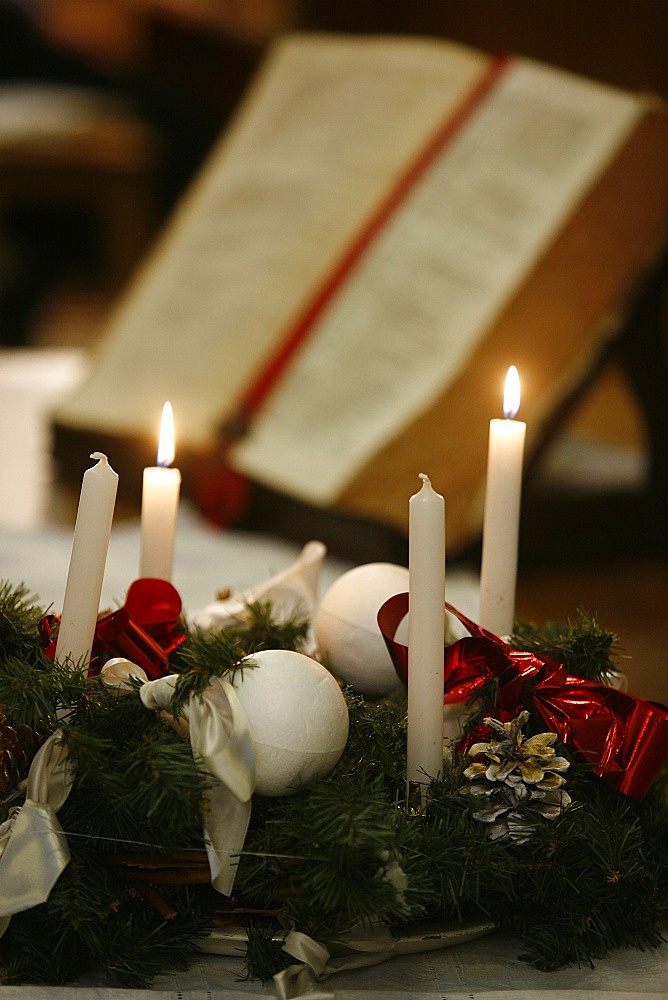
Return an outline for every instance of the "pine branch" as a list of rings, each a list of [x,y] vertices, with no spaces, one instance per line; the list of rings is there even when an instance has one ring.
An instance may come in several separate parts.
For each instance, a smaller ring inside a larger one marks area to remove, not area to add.
[[[309,632],[309,618],[305,615],[299,615],[286,620],[276,618],[270,602],[252,602],[247,605],[244,623],[230,629],[231,634],[235,634],[248,654],[264,649],[289,649],[304,652]]]
[[[98,685],[95,697],[80,703],[70,723],[63,726],[64,739],[77,774],[76,787],[64,807],[67,829],[79,834],[102,838],[110,843],[147,843],[169,851],[187,847],[200,840],[203,802],[211,780],[193,760],[190,745],[155,714],[146,710],[136,694],[117,698]]]
[[[282,942],[286,932],[277,933],[275,926],[264,924],[255,920],[250,922],[247,928],[247,944],[245,956],[245,965],[246,973],[243,979],[248,980],[258,980],[264,982],[270,979],[277,973],[292,963],[294,959],[282,950]]]
[[[172,667],[178,676],[171,705],[172,712],[177,715],[192,695],[201,695],[211,683],[212,678],[234,673],[240,667],[240,663],[246,653],[239,637],[226,630],[219,630],[210,632],[195,631],[179,649],[173,660]]]
[[[346,688],[344,692],[348,706],[350,722],[348,742],[337,768],[337,773],[363,773],[371,777],[381,776],[389,802],[402,799],[405,793],[405,765],[407,722],[405,694],[401,693],[378,702],[368,701]]]
[[[541,627],[520,621],[515,624],[512,641],[515,648],[547,655],[563,665],[569,674],[589,680],[606,683],[616,668],[614,660],[619,648],[619,637],[602,627],[580,607],[574,620],[569,618],[562,624],[550,622]]]
[[[15,586],[6,581],[0,581],[0,648],[3,658],[15,658],[27,663],[34,663],[40,659],[43,646],[42,638],[39,633],[38,626],[45,613],[36,603],[36,599],[23,584]]]

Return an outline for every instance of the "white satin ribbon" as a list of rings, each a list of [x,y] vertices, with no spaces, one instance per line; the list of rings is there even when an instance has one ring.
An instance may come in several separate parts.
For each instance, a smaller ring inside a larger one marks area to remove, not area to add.
[[[29,909],[46,901],[53,887],[71,858],[65,835],[55,815],[67,798],[73,783],[72,770],[60,731],[56,731],[42,746],[34,758],[26,782],[26,798],[23,805],[13,810],[10,816],[0,827],[0,936],[6,931],[12,915]]]
[[[330,955],[325,946],[299,931],[291,931],[287,936],[282,946],[284,951],[298,959],[299,964],[292,964],[273,977],[276,994],[279,1000],[297,1000],[297,998],[309,998],[309,1000],[334,1000],[335,995],[333,991],[319,986],[317,981],[322,977],[326,976]]]
[[[293,964],[273,977],[275,989],[279,1000],[334,1000],[335,992],[319,985],[320,981],[340,971],[370,966],[382,963],[397,954],[395,950],[396,940],[385,926],[378,925],[371,928],[355,928],[345,939],[346,949],[353,953],[333,958],[325,946],[301,932],[293,930],[288,933],[282,947],[291,956],[298,959],[299,964]]]
[[[202,696],[192,695],[183,709],[194,759],[208,773],[218,780],[208,795],[210,807],[204,818],[205,841],[213,887],[225,895],[231,895],[238,862],[238,856],[243,847],[251,812],[251,800],[255,783],[255,757],[252,737],[246,716],[231,685],[221,678],[214,678]],[[143,682],[138,694],[146,708],[169,714],[177,676],[172,674],[150,681],[141,668],[127,660],[118,658],[109,661],[102,670],[103,681],[108,687],[123,690],[131,688],[129,681],[131,676]]]

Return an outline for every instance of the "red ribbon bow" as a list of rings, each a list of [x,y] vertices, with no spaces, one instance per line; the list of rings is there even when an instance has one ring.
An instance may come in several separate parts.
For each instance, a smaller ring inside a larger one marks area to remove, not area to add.
[[[592,764],[595,773],[620,791],[633,798],[642,798],[668,757],[668,711],[662,707],[631,696],[600,683],[568,675],[564,667],[547,656],[514,650],[500,638],[486,631],[446,603],[445,608],[465,626],[470,634],[444,649],[444,701],[463,702],[494,677],[498,683],[498,707],[512,715],[529,704],[534,705],[549,728],[580,757]],[[397,627],[408,611],[408,594],[397,594],[384,603],[376,618],[398,674],[404,682],[408,683],[408,648],[393,640]]]
[[[150,680],[168,673],[169,668],[169,654],[187,638],[181,620],[182,602],[178,593],[169,581],[152,578],[142,578],[132,583],[128,590],[124,606],[97,619],[89,675],[98,674],[104,662],[111,657],[123,657],[142,667]],[[41,630],[49,644],[44,652],[54,658],[56,645],[51,635],[54,622],[59,621],[55,615],[48,615],[40,623]]]

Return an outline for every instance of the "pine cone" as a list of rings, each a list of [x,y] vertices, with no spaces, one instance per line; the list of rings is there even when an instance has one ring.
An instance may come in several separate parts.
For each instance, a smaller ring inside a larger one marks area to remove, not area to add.
[[[0,795],[5,795],[27,775],[33,758],[42,742],[42,738],[30,727],[26,725],[13,726],[4,719],[0,719]]]
[[[540,733],[525,740],[521,730],[528,720],[530,714],[524,710],[512,722],[504,723],[488,717],[483,722],[498,733],[503,739],[475,744],[468,750],[471,756],[483,755],[487,760],[472,763],[463,773],[473,783],[460,789],[460,793],[474,796],[474,818],[490,824],[490,839],[508,836],[520,843],[527,841],[533,828],[527,820],[525,808],[548,819],[556,819],[571,802],[570,796],[563,788],[567,780],[558,773],[568,769],[570,761],[556,755],[552,745],[558,737],[553,733]]]

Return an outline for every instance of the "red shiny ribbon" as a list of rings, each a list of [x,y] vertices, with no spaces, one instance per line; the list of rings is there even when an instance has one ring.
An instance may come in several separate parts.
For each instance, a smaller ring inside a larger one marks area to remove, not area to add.
[[[186,633],[181,623],[182,602],[176,589],[167,581],[156,578],[142,578],[133,582],[128,590],[124,607],[99,619],[96,626],[94,647],[96,672],[101,668],[102,662],[110,657],[124,657],[143,668],[149,679],[155,679],[169,672],[169,654],[186,639]]]
[[[181,620],[182,603],[179,593],[170,582],[156,578],[142,578],[133,582],[128,589],[124,606],[133,621],[158,642],[164,651],[168,655],[184,642],[187,636]]]
[[[512,716],[530,704],[534,705],[550,730],[579,757],[592,764],[594,772],[624,794],[639,800],[645,794],[668,757],[668,711],[661,706],[647,702],[599,683],[568,675],[564,667],[549,657],[513,649],[501,639],[486,631],[446,603],[445,608],[465,626],[471,634],[444,648],[444,701],[457,702],[466,700],[493,678],[498,681],[498,708]],[[397,594],[382,605],[376,617],[398,675],[408,683],[408,648],[394,640],[397,627],[408,611],[408,594]]]
[[[166,674],[169,670],[169,655],[188,637],[181,620],[182,604],[179,594],[169,581],[151,578],[143,578],[134,582],[128,590],[124,606],[97,619],[89,675],[97,674],[106,660],[112,657],[123,657],[142,667],[150,680]],[[47,615],[41,621],[39,627],[45,639],[45,654],[55,658],[56,641],[52,638],[53,625],[58,621],[57,616]]]
[[[53,636],[54,626],[58,624],[60,620],[59,616],[51,613],[42,617],[38,624],[38,630],[42,638],[44,654],[51,659],[55,659],[57,641]]]
[[[89,669],[89,675],[94,675],[99,673],[104,662],[111,657],[122,657],[141,667],[150,680],[167,674],[169,665],[167,654],[158,643],[143,629],[134,622],[128,613],[126,607],[122,607],[116,611],[102,617],[97,621],[95,633],[94,652]]]

